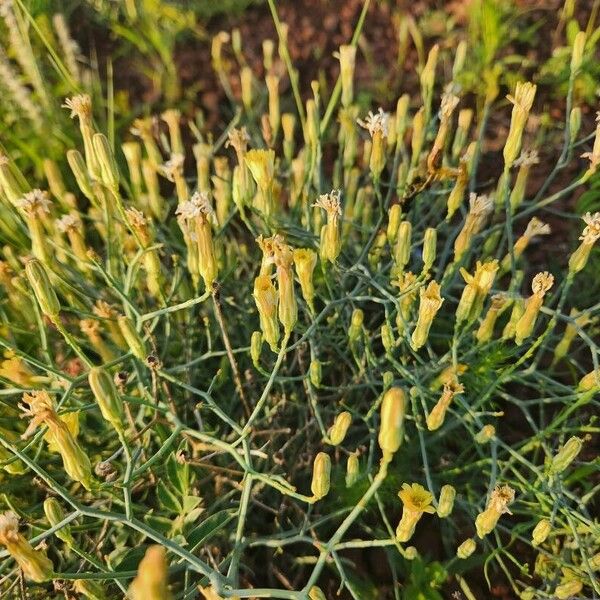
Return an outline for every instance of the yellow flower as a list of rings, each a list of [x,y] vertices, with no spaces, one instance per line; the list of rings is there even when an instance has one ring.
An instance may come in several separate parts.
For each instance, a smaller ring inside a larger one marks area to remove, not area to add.
[[[166,549],[161,546],[155,545],[149,547],[139,565],[138,572],[129,589],[129,594],[132,600],[170,600],[172,597],[168,587],[168,574],[166,558]]]
[[[420,300],[418,320],[411,338],[411,347],[416,351],[426,343],[433,320],[436,314],[444,301],[440,294],[441,287],[436,281],[431,281],[427,287],[420,290]]]
[[[396,531],[396,537],[399,542],[407,542],[413,535],[416,525],[424,513],[428,513],[432,514],[436,511],[432,505],[433,495],[421,485],[416,483],[410,484],[404,483],[398,495],[403,504],[403,512],[401,520]]]
[[[340,198],[341,194],[339,190],[333,190],[327,194],[321,194],[318,199],[312,206],[324,209],[327,215],[327,223],[321,228],[320,251],[321,259],[335,262],[341,250],[341,243],[339,227],[339,221],[342,214]]]

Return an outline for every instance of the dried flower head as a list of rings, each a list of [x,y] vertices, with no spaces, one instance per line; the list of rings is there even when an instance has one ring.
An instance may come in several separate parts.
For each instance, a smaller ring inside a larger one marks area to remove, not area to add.
[[[548,272],[541,272],[536,275],[533,279],[532,284],[532,291],[536,296],[543,297],[546,293],[552,286],[554,282],[554,276]]]
[[[18,529],[19,523],[18,518],[14,512],[10,511],[0,515],[0,544],[5,545],[8,543],[18,541]]]
[[[210,197],[206,192],[196,191],[192,196],[189,201],[180,203],[176,210],[176,213],[181,221],[189,221],[199,217],[210,218],[214,218],[215,214],[214,210],[211,204]]]
[[[38,390],[23,394],[23,400],[24,404],[19,405],[23,413],[23,417],[32,418],[28,427],[21,437],[23,439],[29,438],[37,428],[41,424],[52,418],[56,418],[55,406],[53,400],[45,390]]]
[[[130,132],[137,137],[143,138],[148,137],[152,137],[155,123],[155,119],[151,117],[146,117],[144,118],[138,118],[134,120],[131,129],[130,127]]]
[[[69,231],[79,230],[82,226],[81,220],[76,213],[70,213],[63,216],[56,221],[56,225],[58,230],[62,233],[66,233]]]
[[[600,237],[600,212],[593,213],[587,212],[582,218],[586,225],[579,239],[589,245],[594,244]]]
[[[50,213],[50,208],[52,204],[48,193],[39,189],[35,189],[26,193],[25,193],[19,201],[19,205],[29,217],[42,216]]]
[[[441,100],[441,104],[439,113],[440,115],[440,119],[445,120],[449,119],[459,102],[459,97],[450,91],[444,93]]]
[[[341,202],[340,200],[341,196],[341,191],[335,189],[326,194],[321,194],[316,202],[312,206],[324,209],[327,213],[328,217],[337,218],[342,215]]]
[[[115,308],[105,301],[99,299],[95,304],[93,308],[93,313],[99,317],[106,319],[112,319],[116,317],[118,313]]]
[[[536,85],[529,82],[517,82],[514,96],[508,94],[506,97],[516,108],[527,113],[530,111],[535,97],[536,89]]]
[[[530,239],[536,236],[541,235],[547,235],[551,233],[550,225],[544,223],[539,219],[537,217],[533,217],[529,222],[524,233],[523,232],[523,237]]]
[[[515,490],[508,485],[504,485],[502,486],[496,486],[489,497],[487,508],[490,508],[499,514],[512,514],[508,507],[515,499]]]
[[[383,137],[388,137],[389,121],[390,115],[380,107],[377,113],[369,112],[365,121],[357,118],[357,123],[362,127],[368,130],[371,137],[373,137],[377,132],[381,133]]]
[[[233,128],[229,130],[225,147],[233,147],[237,154],[241,154],[245,153],[247,149],[248,145],[250,141],[250,137],[245,126],[240,128]]]
[[[494,204],[494,200],[492,196],[484,195],[478,195],[472,192],[469,197],[469,213],[472,215],[477,215],[482,217],[486,216],[492,212]]]
[[[184,160],[184,156],[181,154],[175,153],[171,155],[170,160],[168,160],[160,166],[160,170],[163,175],[170,181],[174,182],[176,177],[183,174]]]
[[[77,117],[81,119],[91,117],[92,108],[91,97],[87,94],[80,94],[66,99],[62,107],[70,110],[71,112],[70,116],[73,118]]]
[[[522,152],[520,156],[513,164],[515,166],[520,166],[529,167],[535,164],[539,164],[539,156],[537,150],[527,150]]]

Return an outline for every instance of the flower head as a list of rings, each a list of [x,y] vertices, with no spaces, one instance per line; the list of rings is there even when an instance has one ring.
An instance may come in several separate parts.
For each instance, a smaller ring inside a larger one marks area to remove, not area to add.
[[[176,210],[176,213],[182,221],[188,221],[200,216],[208,217],[209,218],[214,217],[214,210],[211,204],[208,194],[205,192],[195,191],[189,201],[180,203]]]
[[[472,192],[469,197],[469,214],[484,217],[488,215],[493,209],[494,203],[493,197],[486,195],[478,195]]]
[[[508,485],[504,485],[502,486],[496,486],[489,497],[487,508],[492,509],[499,514],[512,514],[507,506],[515,500],[515,490]]]
[[[19,205],[25,212],[29,216],[42,216],[50,213],[50,208],[52,203],[47,192],[39,189],[35,189],[26,193],[25,193],[19,201]]]
[[[148,137],[152,137],[153,133],[153,129],[155,124],[155,119],[151,117],[146,117],[144,118],[138,118],[134,120],[131,129],[130,127],[130,132],[137,137],[143,138]]]
[[[92,109],[91,97],[87,94],[80,94],[66,99],[62,107],[70,110],[71,112],[70,116],[73,118],[77,117],[81,119],[90,117]]]
[[[550,225],[544,223],[539,219],[537,217],[533,217],[529,222],[523,235],[525,237],[529,239],[539,235],[547,235],[551,233]]]
[[[435,511],[432,505],[433,495],[421,485],[416,483],[410,484],[404,483],[401,490],[398,495],[402,502],[405,509],[413,512],[424,513],[434,513]]]
[[[57,417],[53,400],[45,390],[37,390],[23,395],[23,401],[25,404],[19,404],[24,416],[32,419],[26,431],[22,434],[21,438],[26,439],[30,437],[40,424]]]
[[[58,230],[63,233],[80,229],[82,225],[79,216],[75,213],[70,213],[63,216],[56,221],[56,225]]]
[[[327,213],[328,217],[337,218],[342,215],[341,202],[340,203],[341,192],[339,189],[335,189],[326,194],[321,194],[312,206],[324,209]]]
[[[554,276],[547,272],[541,272],[536,275],[533,279],[532,284],[532,290],[535,296],[543,297],[546,293],[552,286],[554,282]]]
[[[388,137],[389,119],[389,113],[385,112],[380,106],[377,113],[369,112],[365,122],[358,118],[357,122],[360,126],[368,130],[371,137],[373,137],[377,132],[381,133],[383,137]]]
[[[579,239],[587,244],[594,244],[600,237],[600,212],[593,213],[587,212],[582,218],[586,225]]]
[[[528,113],[531,109],[535,96],[536,90],[536,85],[529,82],[518,82],[516,85],[514,97],[510,94],[505,97],[514,105],[515,109]]]
[[[512,164],[515,166],[521,166],[528,167],[539,163],[539,156],[537,150],[527,150],[522,152],[520,157]]]
[[[440,109],[439,113],[442,120],[446,120],[450,118],[454,110],[459,102],[459,98],[454,93],[450,92],[445,92],[442,97]]]
[[[225,147],[233,147],[237,154],[243,154],[246,152],[248,144],[250,141],[250,137],[245,126],[240,128],[233,128],[229,130]]]
[[[184,159],[184,155],[177,153],[173,153],[169,159],[159,167],[163,175],[170,181],[175,181],[175,177],[183,173]]]

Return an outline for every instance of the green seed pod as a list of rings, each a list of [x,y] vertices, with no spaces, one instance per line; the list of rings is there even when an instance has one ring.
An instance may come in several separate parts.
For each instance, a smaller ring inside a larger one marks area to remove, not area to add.
[[[326,496],[330,488],[331,462],[330,458],[325,452],[321,452],[316,455],[313,467],[313,473],[311,485],[311,489],[314,499],[318,500]]]
[[[457,549],[456,556],[461,559],[465,559],[472,555],[476,548],[476,542],[471,537],[462,543]]]
[[[328,431],[328,435],[331,445],[336,446],[342,443],[352,422],[352,416],[348,411],[344,411],[337,415],[332,426]]]
[[[379,445],[385,455],[391,455],[395,453],[402,443],[403,429],[403,425],[406,407],[406,399],[404,391],[398,387],[391,387],[384,395],[381,406],[380,428],[378,438]]]
[[[262,345],[263,340],[261,331],[254,331],[251,336],[250,353],[254,366],[259,364]]]
[[[449,516],[452,512],[456,495],[456,490],[452,485],[446,484],[441,489],[438,505],[437,513],[440,518],[445,518]]]
[[[359,476],[359,472],[360,468],[359,461],[357,453],[353,453],[348,457],[347,464],[346,475],[345,480],[347,488],[352,487],[357,480]]]
[[[569,465],[573,462],[580,452],[582,448],[582,440],[574,435],[562,446],[552,460],[550,466],[550,474],[556,474],[561,473],[567,469]]]
[[[123,432],[123,404],[115,385],[113,378],[101,367],[93,367],[88,374],[88,382],[95,398],[100,408],[103,418],[110,423],[119,432]]]
[[[128,317],[121,315],[117,320],[121,333],[126,342],[129,349],[135,357],[144,362],[148,354],[144,342],[139,335],[132,321]]]
[[[53,527],[57,525],[64,520],[65,516],[64,512],[58,501],[53,497],[49,497],[44,501],[43,506],[44,512],[49,523]],[[70,532],[70,528],[68,525],[62,527],[53,533],[57,536],[56,537],[68,545],[72,545],[74,540]]]
[[[117,164],[109,142],[106,136],[100,133],[93,134],[93,141],[94,153],[98,161],[100,168],[100,172],[102,183],[110,189],[116,191],[119,185],[119,174]]]
[[[391,353],[395,346],[395,341],[393,331],[390,325],[386,323],[381,326],[381,335],[382,343],[386,352]]]
[[[425,230],[422,257],[424,263],[423,272],[428,272],[431,268],[436,258],[437,234],[437,229],[430,227]]]
[[[312,359],[309,368],[309,378],[312,385],[317,388],[320,387],[322,376],[322,369],[321,362],[317,359]]]
[[[537,524],[534,529],[532,533],[532,546],[538,546],[544,542],[547,538],[551,531],[552,527],[550,522],[546,519],[541,519]]]
[[[30,284],[33,290],[37,301],[43,314],[53,320],[58,317],[61,307],[58,298],[52,286],[45,267],[38,259],[32,259],[25,265],[25,270]]]

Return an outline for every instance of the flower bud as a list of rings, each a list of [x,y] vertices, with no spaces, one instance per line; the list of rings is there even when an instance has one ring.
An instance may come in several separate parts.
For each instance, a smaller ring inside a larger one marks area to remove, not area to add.
[[[294,114],[290,113],[284,113],[281,118],[281,120],[284,138],[283,145],[284,155],[287,162],[291,163],[293,159],[295,144],[295,136],[296,118]]]
[[[74,591],[88,600],[104,600],[108,597],[106,591],[100,582],[92,580],[80,579],[75,581],[73,585]]]
[[[402,215],[402,208],[400,204],[394,204],[389,208],[388,219],[388,224],[386,232],[388,242],[392,246],[395,244],[398,236],[398,232]]]
[[[320,588],[316,586],[312,586],[309,592],[309,600],[326,600],[326,598],[324,594]]]
[[[94,195],[91,182],[85,162],[82,156],[77,150],[72,149],[67,151],[66,156],[70,167],[74,175],[79,188],[86,198],[93,202],[94,199]]]
[[[496,431],[494,425],[488,424],[483,426],[481,430],[474,436],[476,443],[480,444],[484,444],[490,441],[495,435]]]
[[[256,367],[259,363],[263,339],[260,331],[254,331],[251,337],[250,352],[253,363]]]
[[[166,550],[163,546],[153,545],[148,548],[138,567],[138,572],[129,589],[129,595],[132,600],[170,600],[172,597],[168,587],[168,568],[166,560]]]
[[[442,486],[438,503],[437,513],[440,518],[445,518],[449,516],[452,512],[456,495],[456,489],[451,485],[447,484]]]
[[[424,264],[422,272],[427,273],[432,267],[436,257],[437,237],[437,229],[430,227],[425,230],[422,254],[422,259]]]
[[[385,323],[381,327],[381,335],[382,343],[384,348],[387,353],[391,353],[396,345],[392,328],[389,324]]]
[[[268,115],[269,123],[272,134],[272,139],[275,140],[281,123],[279,96],[279,85],[280,79],[275,73],[269,73],[266,77],[266,84],[268,92],[268,103],[269,111]]]
[[[577,390],[580,392],[587,392],[598,389],[600,388],[600,370],[593,370],[581,378],[578,384]]]
[[[571,110],[569,117],[569,128],[570,144],[572,145],[576,140],[581,127],[581,109],[578,105]]]
[[[472,555],[476,548],[476,542],[471,537],[459,545],[456,553],[457,557],[461,559],[465,559]]]
[[[355,66],[356,51],[356,47],[351,45],[342,45],[339,50],[340,72],[342,89],[341,102],[343,107],[346,108],[352,104],[353,98],[353,82]]]
[[[380,412],[380,422],[378,438],[378,443],[385,457],[386,455],[390,457],[398,450],[402,442],[403,434],[403,426],[406,409],[406,397],[404,391],[398,387],[391,387],[384,395],[382,400]]]
[[[38,259],[32,259],[27,262],[25,268],[26,274],[42,313],[52,320],[57,318],[61,308],[59,301],[43,264]]]
[[[575,597],[579,595],[583,588],[583,582],[579,580],[573,579],[562,583],[555,588],[554,594],[557,600],[570,600]]]
[[[586,33],[583,31],[579,31],[575,37],[572,51],[570,68],[572,76],[575,76],[579,71],[581,67],[586,40]]]
[[[416,351],[422,347],[427,341],[433,319],[443,303],[443,299],[440,294],[440,286],[436,281],[431,281],[426,288],[420,288],[420,300],[418,320],[411,337],[411,347]]]
[[[276,289],[271,280],[270,274],[259,275],[255,280],[253,296],[259,313],[261,330],[264,338],[274,352],[277,350],[277,345],[279,337],[279,324],[277,318],[277,314],[278,298]]]
[[[119,432],[123,432],[123,404],[115,385],[113,378],[101,367],[93,367],[88,374],[88,382],[104,419],[110,423]]]
[[[240,82],[242,102],[244,107],[246,111],[250,111],[252,107],[253,99],[253,89],[252,91],[253,76],[252,69],[248,66],[244,66],[240,71]]]
[[[100,133],[93,134],[93,145],[94,151],[100,170],[101,182],[107,187],[113,191],[117,192],[119,184],[119,176],[118,167],[109,142],[105,135]]]
[[[410,259],[412,224],[408,221],[402,221],[399,226],[397,240],[394,252],[394,259],[399,272],[403,271]]]
[[[303,249],[295,249],[293,253],[293,258],[296,271],[300,284],[303,297],[310,309],[311,313],[314,313],[314,296],[313,273],[317,260],[317,256],[316,252],[310,249],[301,248]]]
[[[138,333],[132,321],[127,317],[121,314],[117,320],[120,331],[127,344],[128,348],[135,357],[144,362],[148,354],[143,340]]]
[[[360,468],[358,455],[357,453],[353,453],[348,456],[346,474],[345,480],[347,488],[352,487],[357,480],[359,476],[359,472]]]
[[[313,473],[311,485],[311,490],[315,500],[319,500],[328,494],[330,487],[330,483],[331,461],[329,455],[323,452],[319,452],[315,458],[313,466]]]
[[[351,323],[348,331],[348,335],[349,341],[351,345],[355,344],[359,339],[362,333],[363,324],[364,318],[364,313],[361,309],[357,308],[352,311]]]
[[[549,469],[550,474],[559,474],[566,470],[579,454],[582,448],[582,440],[576,436],[572,436],[559,450],[556,455],[552,459]]]
[[[16,515],[11,512],[0,514],[0,545],[4,546],[6,550],[15,560],[23,572],[25,578],[34,582],[39,583],[47,580],[51,578],[53,574],[53,564],[46,555],[45,551],[39,550],[35,550],[25,538],[18,530],[18,519]]]
[[[43,506],[44,512],[51,526],[54,527],[64,520],[65,516],[64,512],[57,499],[53,497],[49,497],[44,501]],[[66,525],[54,532],[54,535],[69,546],[73,544],[74,540],[70,532],[70,527]]]
[[[327,433],[331,445],[336,446],[342,443],[352,422],[352,417],[349,411],[343,411],[337,415],[332,426]]]
[[[546,519],[541,519],[537,524],[533,530],[532,535],[532,546],[538,546],[544,542],[547,538],[551,531],[552,527],[550,522]]]
[[[312,385],[317,388],[320,387],[322,376],[322,368],[321,363],[318,359],[314,359],[310,361],[309,372],[309,378]]]

